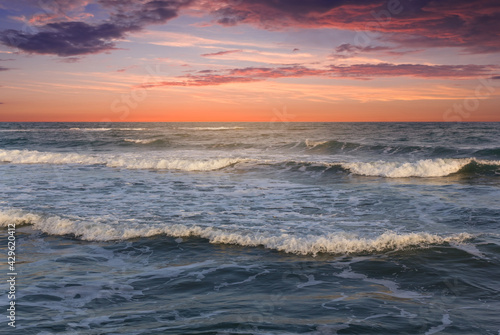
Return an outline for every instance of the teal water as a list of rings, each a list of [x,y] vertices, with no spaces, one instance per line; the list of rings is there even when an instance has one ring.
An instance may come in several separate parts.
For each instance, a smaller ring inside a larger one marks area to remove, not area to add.
[[[500,279],[500,123],[441,124],[437,123],[116,123],[4,123],[0,125],[0,226],[16,223],[17,316],[16,333],[27,334],[499,334]],[[7,309],[7,284],[1,283],[1,308]],[[0,239],[1,250],[7,256],[7,227]],[[0,333],[11,334],[6,317]],[[0,272],[7,274],[6,262]]]

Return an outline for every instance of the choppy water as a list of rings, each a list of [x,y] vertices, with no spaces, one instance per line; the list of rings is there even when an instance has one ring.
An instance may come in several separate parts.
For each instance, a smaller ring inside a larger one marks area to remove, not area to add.
[[[413,123],[127,123],[115,124],[77,123],[4,123],[0,125],[0,225],[17,224],[17,333],[29,334],[500,334],[500,123],[431,124]],[[2,311],[7,308],[7,285],[2,282]],[[1,234],[0,247],[7,257],[7,234]],[[0,332],[10,333],[5,317]],[[2,273],[7,274],[6,264],[2,263]]]

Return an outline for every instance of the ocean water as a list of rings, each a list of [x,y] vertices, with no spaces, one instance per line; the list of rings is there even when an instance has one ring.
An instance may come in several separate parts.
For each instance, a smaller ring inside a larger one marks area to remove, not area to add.
[[[500,334],[500,123],[98,123],[0,123],[0,248],[7,260],[8,224],[16,224],[16,334],[462,334]],[[2,334],[13,334],[7,316],[9,284],[1,280]],[[2,262],[2,278],[7,278],[8,266]]]

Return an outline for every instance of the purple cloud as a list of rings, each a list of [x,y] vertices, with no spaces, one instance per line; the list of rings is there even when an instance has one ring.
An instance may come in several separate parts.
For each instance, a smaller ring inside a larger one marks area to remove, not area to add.
[[[119,1],[100,0],[101,5],[113,8],[109,19],[99,24],[91,24],[79,21],[59,22],[49,23],[39,27],[37,32],[25,32],[11,29],[0,32],[0,43],[7,46],[17,48],[24,52],[36,54],[52,54],[64,57],[100,53],[116,49],[115,40],[122,39],[129,33],[142,30],[145,26],[153,24],[162,24],[173,18],[177,17],[180,8],[189,4],[192,0],[157,0],[145,2],[141,1],[136,2],[130,1]]]
[[[234,53],[242,52],[242,50],[229,50],[227,51],[222,51],[214,53],[211,53],[203,54],[200,56],[206,57],[219,56]]]

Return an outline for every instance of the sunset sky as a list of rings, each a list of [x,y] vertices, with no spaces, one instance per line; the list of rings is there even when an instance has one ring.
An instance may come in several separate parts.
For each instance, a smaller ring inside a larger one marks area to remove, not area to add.
[[[373,0],[153,0],[20,0],[0,2],[0,121],[363,121],[500,121],[500,0],[391,0],[387,1]]]

